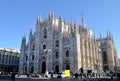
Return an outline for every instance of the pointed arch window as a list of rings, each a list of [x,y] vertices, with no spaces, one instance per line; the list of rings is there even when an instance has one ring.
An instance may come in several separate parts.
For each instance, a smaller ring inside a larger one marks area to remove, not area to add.
[[[107,54],[105,50],[103,53],[103,59],[106,64],[107,62]]]
[[[69,57],[69,51],[67,49],[66,53],[66,57]]]
[[[33,45],[33,51],[35,51],[35,45]]]
[[[43,32],[43,38],[47,38],[47,29],[44,29]]]
[[[58,50],[55,54],[55,57],[57,60],[58,56]]]
[[[27,55],[26,58],[26,62],[28,58],[28,57]]]
[[[31,73],[35,72],[34,71],[34,66],[31,66]]]
[[[44,43],[43,48],[44,49],[46,49],[46,45]]]
[[[32,59],[34,62],[34,55],[32,55]]]
[[[24,69],[25,71],[26,73],[27,71],[27,67],[26,65]]]
[[[56,40],[56,47],[59,47],[59,42],[60,41]]]

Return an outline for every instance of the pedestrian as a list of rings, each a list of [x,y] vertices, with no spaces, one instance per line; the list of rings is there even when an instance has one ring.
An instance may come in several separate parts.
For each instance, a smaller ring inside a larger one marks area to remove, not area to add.
[[[75,78],[78,79],[78,73],[75,73]]]
[[[99,79],[101,75],[100,74],[99,72]]]
[[[27,72],[27,76],[29,79],[29,74]]]
[[[82,81],[87,81],[85,79]]]
[[[80,77],[82,78],[82,73],[80,73]]]
[[[15,73],[12,73],[11,77],[12,81],[15,81]]]
[[[92,76],[95,77],[95,73],[93,72]]]
[[[97,75],[98,75],[96,72],[96,77],[97,79]]]
[[[111,81],[113,79],[113,75],[111,73]]]
[[[51,73],[51,80],[53,77],[53,73]]]

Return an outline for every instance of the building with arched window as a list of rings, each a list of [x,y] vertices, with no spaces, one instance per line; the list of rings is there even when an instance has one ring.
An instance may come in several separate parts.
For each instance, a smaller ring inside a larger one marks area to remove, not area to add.
[[[26,44],[26,39],[25,35],[22,39],[21,49],[19,71],[22,73],[26,72],[31,73],[45,73],[46,71],[50,72],[54,72],[57,73],[65,70],[68,69],[72,72],[76,72],[80,71],[81,67],[85,72],[88,70],[90,70],[94,72],[97,71],[103,71],[103,63],[102,56],[103,51],[101,49],[100,45],[103,45],[96,41],[93,31],[85,25],[84,21],[84,17],[82,17],[82,24],[80,25],[78,25],[76,21],[73,23],[63,21],[61,16],[58,18],[56,18],[55,19],[53,11],[52,13],[51,11],[47,19],[41,20],[41,16],[37,18],[36,29],[34,33],[32,33],[32,28],[30,28],[30,32],[28,41]],[[34,61],[33,59],[34,57]]]
[[[7,73],[14,72],[18,72],[19,64],[19,56],[20,52],[18,50],[6,48],[0,48],[0,72]]]

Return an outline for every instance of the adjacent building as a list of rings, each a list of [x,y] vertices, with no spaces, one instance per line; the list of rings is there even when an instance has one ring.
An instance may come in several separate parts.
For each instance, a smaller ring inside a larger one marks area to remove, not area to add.
[[[10,73],[11,72],[18,72],[19,66],[19,56],[20,52],[18,50],[6,48],[0,48],[0,72]]]
[[[27,43],[26,40],[26,36],[23,36],[22,41],[21,48],[20,53],[21,51],[20,57],[19,68],[19,72],[22,73],[26,72],[29,73],[38,73],[53,72],[57,73],[65,70],[68,69],[72,72],[77,72],[81,70],[81,67],[84,71],[85,72],[91,72],[89,71],[98,72],[102,72],[104,69],[105,62],[106,64],[110,63],[105,61],[110,59],[104,59],[104,53],[108,54],[107,55],[106,58],[110,55],[112,54],[112,56],[109,56],[113,59],[117,66],[117,57],[116,50],[114,46],[114,43],[110,43],[113,45],[112,50],[103,51],[105,50],[103,49],[105,45],[102,44],[102,41],[104,41],[104,39],[95,39],[95,36],[93,32],[90,28],[85,25],[84,21],[84,17],[82,15],[81,21],[83,22],[79,26],[75,20],[74,23],[63,21],[62,16],[59,16],[59,18],[55,18],[53,12],[50,12],[48,16],[49,17],[42,20],[41,17],[38,17],[36,23],[36,29],[34,33],[32,32],[32,28],[30,28],[29,39]],[[111,68],[108,70],[112,70],[114,64],[111,63]]]

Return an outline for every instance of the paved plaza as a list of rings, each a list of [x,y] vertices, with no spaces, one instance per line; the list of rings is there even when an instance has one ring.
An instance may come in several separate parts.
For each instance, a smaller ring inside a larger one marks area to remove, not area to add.
[[[113,78],[113,80],[112,80],[109,78],[87,78],[83,79],[79,78],[78,79],[74,78],[51,78],[53,79],[49,78],[36,78],[32,77],[28,78],[18,78],[18,77],[14,80],[17,81],[120,81],[120,78]],[[9,78],[1,78],[0,81],[13,81]]]

